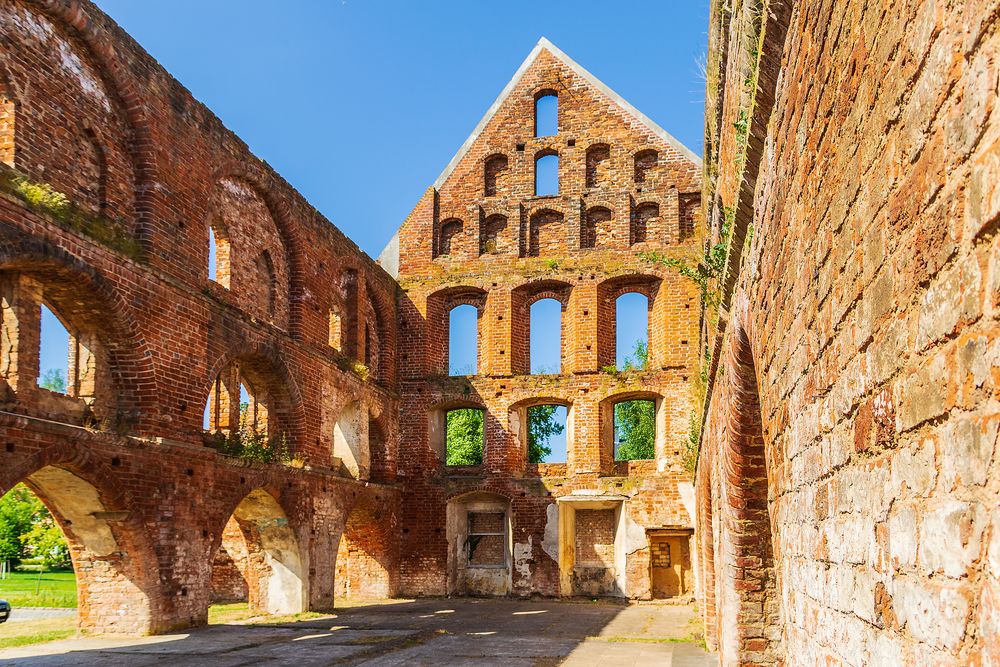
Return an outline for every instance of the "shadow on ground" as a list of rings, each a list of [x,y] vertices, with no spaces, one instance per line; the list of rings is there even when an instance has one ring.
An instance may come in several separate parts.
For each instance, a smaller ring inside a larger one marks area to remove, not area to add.
[[[325,617],[287,623],[237,624],[210,626],[187,633],[135,639],[80,638],[0,651],[0,665],[48,666],[69,664],[138,666],[155,665],[193,665],[232,666],[257,664],[307,666],[318,665],[499,665],[506,667],[565,665],[569,667],[592,665],[603,667],[653,665],[700,667],[717,663],[691,636],[695,618],[691,607],[578,602],[426,599],[417,601],[395,601],[342,608]]]

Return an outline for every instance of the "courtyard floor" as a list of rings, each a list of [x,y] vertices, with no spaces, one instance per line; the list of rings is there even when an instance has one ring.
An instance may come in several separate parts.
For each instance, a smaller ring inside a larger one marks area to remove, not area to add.
[[[266,619],[206,627],[187,633],[135,639],[77,638],[0,651],[0,665],[50,666],[67,664],[141,666],[152,665],[208,665],[226,667],[261,664],[306,667],[316,665],[431,665],[613,667],[623,666],[704,667],[717,664],[717,659],[702,648],[695,635],[699,627],[692,607],[675,605],[590,603],[582,602],[423,599],[416,601],[391,601],[338,608],[335,614],[284,623],[269,623]]]

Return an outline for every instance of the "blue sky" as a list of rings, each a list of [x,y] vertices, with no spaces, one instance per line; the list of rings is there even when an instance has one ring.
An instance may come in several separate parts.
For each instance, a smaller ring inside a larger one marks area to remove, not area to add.
[[[542,34],[700,155],[702,151],[704,85],[697,64],[705,51],[708,1],[637,1],[628,3],[514,0],[506,2],[408,2],[388,0],[296,0],[285,2],[254,0],[97,0],[97,4],[120,24],[176,78],[366,252],[375,257],[422,194],[441,171]]]

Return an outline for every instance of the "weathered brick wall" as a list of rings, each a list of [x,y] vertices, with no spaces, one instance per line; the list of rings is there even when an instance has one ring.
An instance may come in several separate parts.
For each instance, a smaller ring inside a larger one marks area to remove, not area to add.
[[[728,216],[734,227],[719,327],[706,329],[714,368],[697,473],[702,602],[709,642],[720,646],[723,664],[992,664],[1000,659],[1000,533],[997,504],[1000,482],[996,459],[1000,372],[1000,248],[998,244],[1000,147],[1000,43],[997,4],[984,2],[783,2],[735,2],[713,11],[709,89],[706,202],[715,231]]]
[[[671,256],[690,256],[698,248],[693,228],[699,187],[698,162],[591,83],[572,62],[546,46],[524,67],[469,145],[421,200],[398,232],[396,252],[386,263],[399,263],[401,441],[407,449],[398,466],[405,496],[401,518],[401,586],[407,594],[441,594],[448,591],[448,532],[445,522],[447,502],[476,493],[492,493],[512,503],[512,593],[560,595],[560,568],[556,540],[556,499],[584,493],[625,499],[625,513],[638,529],[693,524],[680,496],[691,480],[679,452],[689,424],[691,384],[697,376],[698,294],[695,288],[672,272],[638,258],[637,252],[654,249]],[[650,297],[650,367],[645,373],[613,374],[601,369],[615,364],[615,299],[628,290]],[[656,460],[644,462],[614,462],[611,404],[627,397],[658,400]],[[527,464],[525,440],[527,407],[544,403],[568,406],[568,462],[556,464]],[[482,466],[451,469],[442,464],[444,412],[459,406],[485,409],[485,452]],[[529,306],[540,298],[555,298],[563,305],[560,373],[529,376]],[[478,309],[478,373],[471,377],[448,377],[448,310],[463,303]],[[648,545],[643,541],[629,547],[627,596],[650,597]],[[559,128],[556,136],[534,137],[535,95],[552,90],[559,96]],[[560,156],[558,196],[534,196],[535,157],[554,152]],[[632,243],[636,210],[645,203],[656,207],[657,216],[646,221],[647,240]],[[635,178],[637,155],[642,178]]]
[[[90,2],[3,0],[0,4],[0,91],[3,102],[0,179],[0,295],[2,302],[0,406],[0,492],[25,478],[50,504],[70,539],[81,580],[80,627],[91,631],[152,632],[204,622],[211,589],[212,564],[225,524],[242,500],[263,487],[276,503],[262,512],[296,536],[295,558],[307,607],[333,606],[335,555],[346,518],[355,503],[372,502],[382,506],[381,522],[394,515],[397,495],[391,488],[346,480],[332,468],[332,428],[343,405],[355,405],[377,436],[371,469],[380,481],[394,478],[398,447],[395,353],[395,283],[228,130]],[[214,380],[236,363],[269,399],[268,427],[287,436],[299,468],[234,460],[206,447],[201,420]],[[64,395],[39,388],[39,306],[50,304],[82,345],[80,379]],[[208,278],[209,228],[225,229],[230,280],[215,282]],[[330,345],[332,311],[342,314],[338,350]],[[371,546],[389,568],[395,553],[385,541]],[[81,492],[75,501],[60,490],[66,481]]]

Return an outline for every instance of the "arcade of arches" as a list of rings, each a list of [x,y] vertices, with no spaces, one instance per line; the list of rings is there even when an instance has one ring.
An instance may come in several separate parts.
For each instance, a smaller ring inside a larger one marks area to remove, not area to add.
[[[79,583],[79,627],[93,633],[146,634],[205,624],[210,603],[239,600],[266,614],[333,609],[338,598],[453,595],[603,597],[697,601],[708,643],[726,664],[983,664],[1000,661],[1000,476],[997,472],[1000,170],[1000,36],[988,3],[897,3],[890,14],[866,2],[770,0],[711,3],[705,162],[549,42],[541,40],[466,143],[410,213],[376,262],[364,255],[90,2],[0,0],[0,492],[23,481],[47,506],[68,540]],[[531,455],[531,412],[552,405],[564,416],[565,454],[548,462]],[[461,410],[477,414],[475,456],[448,466],[448,414]],[[641,406],[642,446],[622,436],[623,405]],[[547,311],[555,364],[542,366],[534,338]],[[675,269],[701,261],[707,252],[717,271],[702,285]],[[64,371],[63,385],[44,380],[54,358]],[[626,302],[639,304],[638,325],[620,315]],[[61,328],[57,350],[42,321]]]

